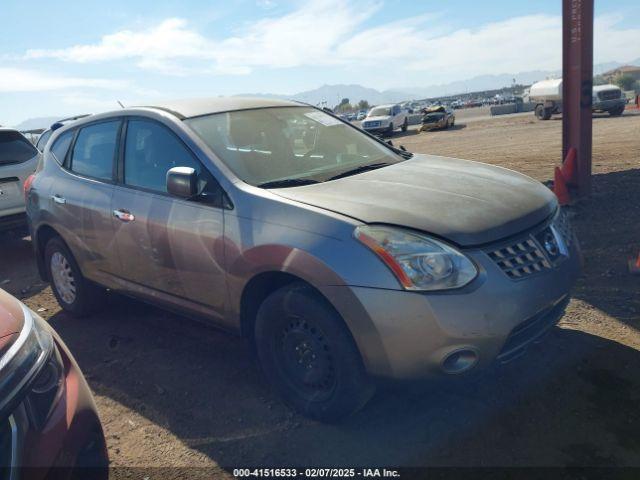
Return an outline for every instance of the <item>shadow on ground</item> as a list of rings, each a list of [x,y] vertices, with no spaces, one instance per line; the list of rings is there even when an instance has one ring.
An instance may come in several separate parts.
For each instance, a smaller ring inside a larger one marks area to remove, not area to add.
[[[83,368],[93,389],[136,411],[165,428],[193,448],[198,449],[224,467],[242,466],[339,465],[601,465],[640,464],[640,419],[635,407],[640,398],[639,352],[617,343],[581,332],[555,328],[540,345],[534,346],[524,358],[476,377],[396,387],[379,392],[364,410],[340,425],[321,425],[293,414],[272,395],[251,359],[246,342],[134,301],[114,298],[113,304],[91,320],[76,320],[59,313],[51,319]]]
[[[0,232],[0,288],[5,289],[17,297],[22,299],[38,293],[48,286],[46,283],[41,281],[34,273],[35,264],[33,260],[33,250],[30,238],[27,234],[26,229],[7,230]]]
[[[629,259],[637,258],[640,252],[640,168],[592,176],[592,194],[589,199],[572,208],[575,212],[573,224],[580,242],[585,261],[584,276],[579,282],[573,296],[582,300],[636,329],[640,329],[640,276],[629,275],[627,264]],[[638,150],[640,156],[640,144]]]

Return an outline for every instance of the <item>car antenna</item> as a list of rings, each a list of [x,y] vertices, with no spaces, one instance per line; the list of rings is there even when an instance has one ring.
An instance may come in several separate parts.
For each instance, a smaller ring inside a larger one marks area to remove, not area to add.
[[[118,99],[117,102],[123,110],[124,108],[125,110],[125,107]]]

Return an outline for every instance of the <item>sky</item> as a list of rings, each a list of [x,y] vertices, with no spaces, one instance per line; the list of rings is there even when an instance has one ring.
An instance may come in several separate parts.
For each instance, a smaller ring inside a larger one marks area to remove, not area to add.
[[[0,22],[0,124],[14,125],[28,118],[103,111],[117,108],[117,100],[129,106],[159,99],[255,93],[291,94],[329,84],[359,84],[380,90],[421,87],[471,78],[478,75],[561,69],[561,0],[452,0],[305,0],[181,0],[40,1],[2,0]],[[640,2],[636,0],[596,0],[594,63],[627,62],[640,57]]]

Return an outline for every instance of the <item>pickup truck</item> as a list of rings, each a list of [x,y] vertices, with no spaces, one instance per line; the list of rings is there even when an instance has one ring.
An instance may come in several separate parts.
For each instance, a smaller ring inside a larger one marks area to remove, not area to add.
[[[392,135],[395,130],[399,128],[406,133],[408,126],[408,119],[407,112],[398,104],[390,104],[377,106],[371,109],[362,123],[362,128],[369,133]]]

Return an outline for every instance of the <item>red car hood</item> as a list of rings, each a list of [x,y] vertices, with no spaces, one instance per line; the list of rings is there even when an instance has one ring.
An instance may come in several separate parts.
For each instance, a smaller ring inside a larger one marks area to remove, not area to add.
[[[0,357],[9,348],[17,338],[22,328],[24,321],[24,317],[21,305],[16,299],[0,288]]]

